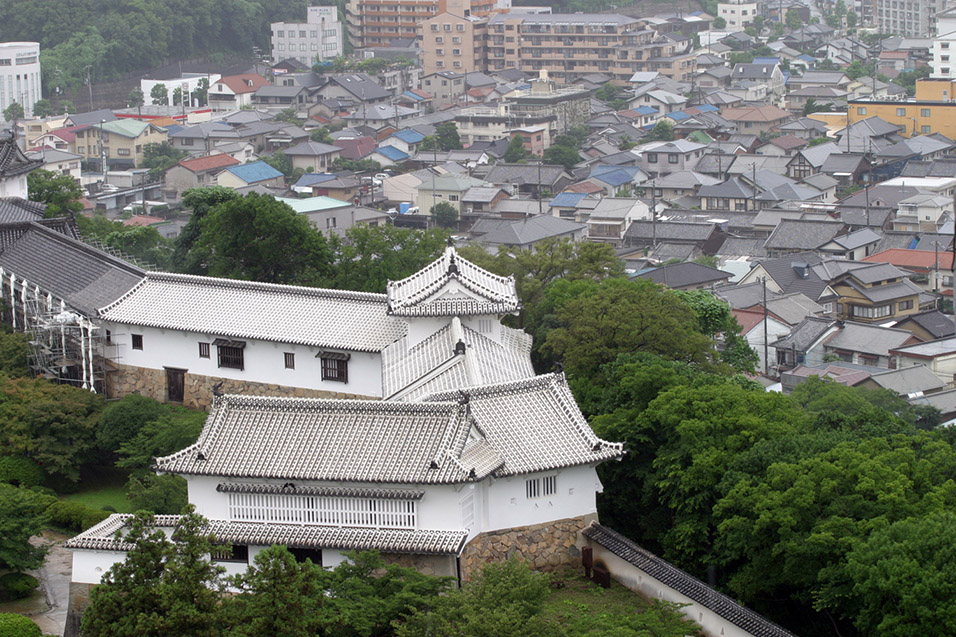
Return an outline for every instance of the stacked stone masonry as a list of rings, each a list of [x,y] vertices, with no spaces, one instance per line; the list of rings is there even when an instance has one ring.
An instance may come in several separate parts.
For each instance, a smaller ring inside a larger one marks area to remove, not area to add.
[[[218,391],[225,394],[240,394],[252,396],[315,398],[359,398],[366,399],[370,397],[347,393],[263,383],[193,374],[185,373],[183,405],[188,408],[208,410],[212,401],[214,388],[221,383]],[[110,398],[120,398],[129,394],[138,394],[150,397],[161,402],[168,402],[166,371],[125,365],[119,365],[117,370],[109,374],[106,395]]]
[[[537,570],[547,571],[566,565],[578,566],[580,562],[580,548],[588,544],[580,531],[598,519],[596,513],[538,525],[518,527],[480,534],[473,539],[465,546],[461,558],[462,579],[467,580],[487,563],[504,561],[512,557],[520,558]]]

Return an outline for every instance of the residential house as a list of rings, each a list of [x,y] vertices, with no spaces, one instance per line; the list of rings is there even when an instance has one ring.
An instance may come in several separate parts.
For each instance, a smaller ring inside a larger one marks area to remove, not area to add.
[[[335,160],[342,156],[342,149],[336,146],[311,141],[307,141],[295,145],[282,151],[291,159],[293,169],[302,169],[306,172],[324,171],[330,169]]]
[[[876,246],[882,241],[883,236],[870,228],[866,227],[858,230],[849,232],[835,237],[829,242],[819,247],[818,251],[836,258],[845,259],[853,261],[862,259],[876,250]]]
[[[945,249],[926,250],[893,248],[871,254],[860,260],[871,263],[888,263],[909,273],[909,280],[921,287],[924,291],[935,294],[952,287],[953,252]]]
[[[824,164],[830,155],[843,152],[833,141],[797,150],[786,166],[786,172],[789,177],[800,180],[821,173]]]
[[[672,141],[665,141],[651,142],[634,149],[640,156],[640,166],[648,175],[658,176],[676,172],[693,171],[704,152],[706,145],[686,140],[676,140]]]
[[[849,321],[845,321],[839,330],[821,344],[825,356],[836,356],[842,361],[855,364],[886,369],[892,368],[893,351],[905,346],[918,343],[918,339],[908,331]]]
[[[43,162],[42,169],[56,173],[58,175],[69,175],[79,182],[81,178],[81,165],[82,157],[77,154],[51,148],[45,148],[39,151],[27,152],[27,157],[32,160],[39,160]]]
[[[770,362],[766,359],[769,352],[769,343],[777,341],[790,333],[792,326],[781,320],[770,312],[766,312],[761,308],[753,309],[732,309],[731,313],[741,327],[740,336],[744,338],[753,351],[757,353],[758,359],[757,370],[769,374]]]
[[[165,130],[148,122],[129,119],[122,119],[94,125],[75,131],[76,141],[76,152],[82,156],[84,160],[102,167],[103,156],[110,169],[124,169],[140,167],[145,157],[144,150],[145,145],[152,143],[162,144],[168,138]]]
[[[490,213],[494,211],[500,201],[509,197],[508,192],[502,188],[495,186],[473,186],[461,197],[462,216]]]
[[[241,165],[239,161],[227,154],[217,154],[202,157],[183,160],[166,171],[164,188],[164,192],[168,193],[167,198],[175,200],[179,198],[182,193],[189,189],[217,185],[217,176],[228,167]]]
[[[650,210],[648,205],[640,199],[618,198],[607,197],[600,200],[591,211],[586,223],[587,227],[588,239],[595,242],[606,242],[620,246],[629,227],[634,221],[650,219]]]
[[[895,328],[912,332],[920,341],[929,341],[952,337],[956,331],[952,316],[944,314],[935,308],[906,316],[894,324]]]
[[[788,85],[790,90],[799,90],[803,88],[815,86],[822,86],[841,89],[846,89],[852,80],[846,74],[841,71],[822,71],[813,70],[805,72],[802,76],[795,76],[790,78]]]
[[[502,247],[512,247],[522,249],[533,249],[535,244],[546,239],[568,239],[574,241],[586,241],[588,229],[586,225],[567,219],[544,214],[517,220],[480,219],[471,230],[472,235],[483,225],[491,228],[477,236],[476,241],[494,255]]]
[[[807,251],[818,251],[824,246],[830,244],[835,237],[846,233],[846,227],[844,223],[836,220],[810,220],[802,219],[782,219],[770,235],[764,245],[764,249],[771,258],[778,258],[785,255],[801,253]]]
[[[666,221],[667,222],[638,220],[631,223],[626,232],[624,244],[628,247],[640,247],[653,248],[663,243],[696,247],[703,254],[711,255],[716,254],[726,235],[717,223]]]
[[[899,202],[898,207],[893,223],[893,230],[909,232],[934,232],[938,230],[941,219],[952,216],[953,210],[953,198],[931,193],[920,193],[904,199]]]
[[[543,164],[518,164],[496,163],[487,171],[484,178],[487,182],[506,189],[514,196],[520,194],[536,199],[543,196],[543,192],[556,193],[561,192],[571,183],[571,179],[562,166]]]
[[[840,329],[838,321],[826,318],[809,316],[793,327],[788,335],[770,343],[772,361],[775,362],[770,367],[774,374],[778,375],[802,365],[811,366],[823,364],[825,354],[822,344]]]
[[[252,107],[252,95],[258,90],[269,84],[268,80],[257,73],[246,73],[236,75],[222,76],[208,88],[208,106],[215,110],[233,110]]]
[[[732,177],[723,182],[710,185],[703,185],[698,189],[697,196],[701,199],[702,208],[709,210],[728,210],[733,211],[756,210],[756,188],[739,177]]]
[[[737,63],[732,70],[732,81],[747,80],[767,85],[769,91],[778,97],[784,94],[785,88],[784,75],[778,63]]]
[[[684,262],[664,266],[640,273],[632,277],[636,279],[645,279],[674,290],[695,290],[710,289],[727,282],[733,274],[693,262]]]
[[[438,108],[463,102],[467,89],[465,81],[465,73],[457,71],[446,70],[427,74],[422,77],[422,88],[432,95],[433,105]]]
[[[724,108],[721,112],[721,116],[737,125],[739,131],[756,135],[768,133],[778,127],[791,121],[793,117],[788,111],[772,105],[762,106],[745,106],[730,108]]]
[[[317,94],[320,98],[328,100],[332,99],[347,100],[361,104],[371,105],[388,102],[392,97],[391,93],[366,74],[362,73],[347,73],[327,76],[328,81],[317,89]]]
[[[381,145],[371,153],[368,158],[379,163],[381,166],[394,166],[403,163],[409,159],[409,155],[398,148],[390,145]]]
[[[805,117],[800,117],[790,122],[777,127],[777,130],[785,135],[792,135],[808,141],[812,139],[827,137],[828,127],[821,121]]]
[[[924,365],[932,371],[949,388],[953,387],[956,376],[956,338],[950,337],[942,339],[921,343],[906,344],[892,349],[890,353],[897,369],[915,365]]]
[[[418,205],[422,215],[430,215],[432,207],[439,203],[445,202],[451,205],[457,211],[461,213],[463,208],[461,200],[470,189],[477,186],[488,186],[489,184],[482,180],[470,177],[466,174],[448,173],[441,175],[434,175],[421,181],[416,187]]]
[[[282,187],[284,180],[283,174],[271,166],[262,161],[234,166],[229,166],[217,176],[216,181],[217,185],[235,189],[251,186]]]
[[[252,106],[257,109],[267,110],[272,113],[278,113],[284,110],[291,109],[300,117],[307,116],[312,105],[316,104],[318,100],[315,89],[298,85],[282,86],[267,85],[261,87],[254,92],[251,99]]]

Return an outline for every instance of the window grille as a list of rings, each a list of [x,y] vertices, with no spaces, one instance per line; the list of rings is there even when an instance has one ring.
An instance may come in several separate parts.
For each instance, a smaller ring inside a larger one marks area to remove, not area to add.
[[[199,358],[210,358],[210,343],[206,342],[201,342],[198,344],[199,348]]]
[[[213,344],[217,346],[218,360],[218,367],[223,368],[244,369],[244,351],[245,343],[241,341],[230,341],[223,339],[216,339]]]
[[[321,359],[321,371],[323,380],[348,383],[348,362],[351,355],[337,352],[319,352],[316,357]]]
[[[556,475],[552,475],[541,478],[534,478],[526,480],[526,498],[531,499],[556,495],[557,491],[556,486]]]
[[[143,350],[143,335],[132,334],[132,349],[137,350]]]
[[[406,499],[362,498],[331,496],[281,494],[229,493],[230,520],[239,522],[307,524],[372,528],[390,528],[417,529],[417,510],[416,501]]]
[[[286,369],[295,369],[295,354],[287,352],[284,355],[284,363]]]

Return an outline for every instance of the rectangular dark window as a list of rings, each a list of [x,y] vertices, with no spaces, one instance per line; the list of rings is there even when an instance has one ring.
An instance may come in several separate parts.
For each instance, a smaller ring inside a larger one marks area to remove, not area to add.
[[[143,350],[143,335],[133,334],[132,337],[132,348],[135,350]]]
[[[198,342],[199,350],[199,358],[210,358],[210,343],[206,342]]]
[[[322,553],[321,549],[297,548],[289,547],[288,550],[295,558],[297,562],[305,562],[307,559],[312,561],[313,564],[318,565],[322,565]]]
[[[248,546],[244,545],[228,545],[220,548],[220,550],[211,552],[211,557],[212,561],[221,562],[231,562],[248,563]]]
[[[231,341],[224,339],[216,339],[213,344],[217,346],[218,360],[218,367],[223,368],[244,369],[244,352],[245,342],[239,341]]]
[[[316,357],[320,359],[321,363],[322,380],[348,383],[348,362],[350,358],[349,354],[337,352],[320,352]]]
[[[295,354],[287,352],[284,353],[284,357],[285,369],[295,369]]]

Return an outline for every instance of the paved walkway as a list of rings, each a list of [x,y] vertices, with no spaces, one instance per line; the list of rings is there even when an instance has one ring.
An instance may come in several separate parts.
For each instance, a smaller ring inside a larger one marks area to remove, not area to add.
[[[72,553],[61,545],[69,536],[63,534],[46,531],[39,537],[32,538],[31,542],[47,544],[49,549],[45,562],[39,569],[30,573],[41,582],[41,589],[46,597],[47,609],[36,614],[31,614],[30,618],[40,627],[44,634],[63,636],[68,606],[72,564]]]

